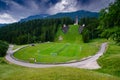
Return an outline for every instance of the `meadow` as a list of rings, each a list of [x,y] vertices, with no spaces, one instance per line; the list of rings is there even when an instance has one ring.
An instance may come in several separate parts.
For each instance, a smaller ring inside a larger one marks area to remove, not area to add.
[[[98,62],[99,64],[102,68],[98,70],[99,72],[106,73],[116,76],[120,77],[120,47],[118,44],[117,46],[115,42],[111,41],[110,43],[109,41],[109,45],[107,50],[105,54],[104,52],[104,55],[98,59]]]

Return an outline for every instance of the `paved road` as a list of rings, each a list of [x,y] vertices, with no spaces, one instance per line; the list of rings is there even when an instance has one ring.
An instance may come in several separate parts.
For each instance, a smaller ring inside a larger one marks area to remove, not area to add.
[[[99,51],[98,51],[96,55],[95,53],[95,55],[90,57],[90,58],[83,60],[79,62],[72,63],[62,64],[37,64],[29,63],[17,60],[13,57],[14,52],[15,52],[22,48],[27,47],[25,46],[21,47],[15,50],[12,50],[13,46],[14,45],[10,45],[8,51],[7,50],[7,55],[5,56],[6,60],[10,62],[11,63],[16,64],[22,66],[28,67],[39,68],[53,67],[56,66],[64,66],[75,67],[79,68],[92,69],[96,69],[100,68],[100,67],[97,62],[97,60],[102,54],[103,56],[104,51],[106,50],[107,44],[108,43],[102,43],[102,44]]]

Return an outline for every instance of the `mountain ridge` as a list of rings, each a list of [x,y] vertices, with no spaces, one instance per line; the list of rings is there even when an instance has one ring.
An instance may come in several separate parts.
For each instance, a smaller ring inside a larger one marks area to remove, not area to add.
[[[65,17],[69,17],[73,19],[77,16],[79,20],[80,19],[84,17],[94,17],[98,18],[99,17],[99,13],[98,12],[94,12],[82,10],[78,10],[80,11],[70,12],[63,12],[51,15],[47,14],[45,14],[33,15],[26,18],[20,20],[19,22],[30,21],[28,20],[38,19],[51,18],[58,18]]]
[[[4,24],[0,23],[0,27],[6,26],[8,24]]]
[[[30,20],[37,19],[41,19],[46,17],[50,15],[48,14],[40,14],[36,15],[32,15],[27,17],[20,20],[19,22],[29,21]]]
[[[77,15],[79,19],[83,17],[98,17],[99,15],[99,13],[97,12],[93,12],[82,10],[78,10],[80,11],[71,12],[67,12],[59,13],[52,15],[48,16],[48,18],[54,18],[67,17],[71,17],[73,20]]]

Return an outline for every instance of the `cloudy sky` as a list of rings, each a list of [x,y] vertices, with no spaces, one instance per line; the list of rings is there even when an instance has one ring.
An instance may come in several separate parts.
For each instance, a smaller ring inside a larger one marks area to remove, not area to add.
[[[70,12],[80,10],[86,10],[94,12],[99,12],[100,10],[101,9],[106,7],[110,4],[108,3],[114,2],[114,0],[0,0],[0,23],[12,23],[18,21],[23,18],[33,15],[42,14],[55,14],[61,12]]]

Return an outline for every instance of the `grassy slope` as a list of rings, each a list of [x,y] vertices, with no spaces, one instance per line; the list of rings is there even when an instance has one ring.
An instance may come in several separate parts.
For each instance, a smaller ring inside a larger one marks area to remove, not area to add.
[[[106,53],[100,58],[99,57],[99,61],[98,59],[99,64],[103,67],[97,71],[99,71],[105,73],[112,74],[110,75],[115,75],[120,77],[120,46],[117,46],[114,42],[110,42],[112,43],[109,43],[108,49]]]
[[[109,75],[96,72],[82,69],[75,68],[65,67],[60,67],[44,68],[27,68],[23,67],[10,64],[2,63],[0,63],[0,80],[119,80],[119,78],[115,77]]]
[[[64,34],[61,29],[61,27],[59,30],[56,37],[55,41],[60,42],[73,43],[83,43],[82,36],[83,35],[80,35],[78,30],[79,26],[77,25],[70,25],[70,27],[67,33]],[[63,37],[63,40],[61,41],[58,40],[60,35],[61,36]]]

